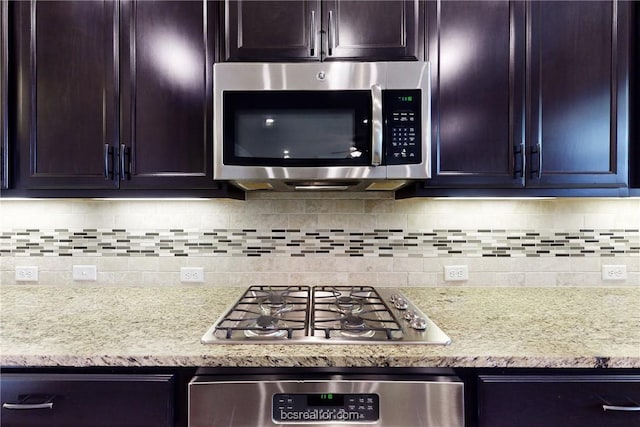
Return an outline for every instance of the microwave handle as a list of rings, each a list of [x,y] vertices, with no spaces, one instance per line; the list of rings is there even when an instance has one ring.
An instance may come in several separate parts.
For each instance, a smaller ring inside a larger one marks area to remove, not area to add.
[[[382,96],[382,87],[378,84],[371,86],[372,106],[372,166],[378,166],[381,164],[383,139]]]
[[[316,22],[315,11],[311,11],[310,35],[310,55],[311,57],[315,57],[316,45],[317,44],[316,37],[316,33],[317,29],[316,26]]]

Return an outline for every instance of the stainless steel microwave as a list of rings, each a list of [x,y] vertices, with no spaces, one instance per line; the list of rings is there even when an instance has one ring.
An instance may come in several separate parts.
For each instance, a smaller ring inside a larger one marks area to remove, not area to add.
[[[413,180],[430,178],[430,85],[429,64],[424,62],[325,62],[321,63],[222,63],[214,65],[214,178],[231,182],[243,189],[297,190],[318,189],[345,190],[394,190]]]

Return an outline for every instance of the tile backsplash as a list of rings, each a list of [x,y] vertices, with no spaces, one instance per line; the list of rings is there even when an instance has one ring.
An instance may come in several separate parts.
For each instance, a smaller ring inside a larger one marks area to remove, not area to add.
[[[252,193],[247,201],[223,200],[0,200],[0,283],[15,284],[15,266],[38,266],[41,285],[56,284],[125,286],[180,285],[180,267],[204,267],[206,286],[245,286],[256,283],[277,284],[359,284],[407,286],[635,286],[640,284],[640,199],[465,199],[420,199],[394,200],[389,193]],[[72,265],[97,265],[98,282],[72,281]],[[448,265],[468,265],[469,281],[444,282],[443,268]],[[627,280],[603,282],[602,265],[626,265]]]

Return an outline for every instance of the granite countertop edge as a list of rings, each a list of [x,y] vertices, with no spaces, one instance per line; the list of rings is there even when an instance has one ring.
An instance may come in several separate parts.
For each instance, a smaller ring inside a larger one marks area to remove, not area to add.
[[[373,360],[353,360],[346,363],[338,363],[332,358],[297,358],[281,359],[265,357],[257,357],[250,359],[229,357],[222,360],[205,356],[159,356],[151,355],[129,356],[118,356],[114,355],[86,357],[78,356],[62,356],[40,355],[29,356],[17,355],[1,355],[0,364],[3,368],[69,368],[92,367],[135,368],[162,367],[166,368],[187,367],[198,367],[219,368],[223,367],[266,368],[296,367],[303,368],[367,368],[371,367],[392,368],[552,368],[575,369],[640,369],[640,358],[630,357],[577,357],[555,358],[533,357],[437,357],[396,360],[391,359]]]

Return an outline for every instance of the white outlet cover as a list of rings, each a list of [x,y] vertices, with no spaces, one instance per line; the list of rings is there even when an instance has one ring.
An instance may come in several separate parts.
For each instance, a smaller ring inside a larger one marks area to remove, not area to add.
[[[22,282],[33,282],[38,281],[38,266],[15,266],[15,280]]]
[[[73,265],[72,270],[73,281],[97,281],[97,267],[94,265]]]
[[[181,282],[200,283],[204,282],[204,271],[202,267],[182,267],[180,270],[180,278]]]
[[[623,281],[627,279],[627,272],[626,265],[602,265],[602,281]]]
[[[469,280],[469,273],[467,265],[450,265],[444,267],[444,281],[464,281]]]

